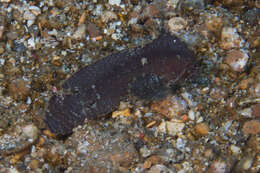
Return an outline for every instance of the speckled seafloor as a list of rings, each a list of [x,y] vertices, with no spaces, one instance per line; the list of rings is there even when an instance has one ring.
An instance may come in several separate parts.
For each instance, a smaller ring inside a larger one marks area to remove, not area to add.
[[[0,172],[85,172],[89,173],[102,172],[140,172],[149,173],[166,172],[175,173],[208,172],[212,173],[239,172],[259,173],[260,165],[260,120],[260,12],[260,1],[224,0],[211,1],[207,0],[170,0],[138,1],[134,0],[82,1],[61,0],[55,1],[28,1],[0,0]],[[197,79],[186,83],[172,95],[158,101],[146,102],[136,99],[130,99],[121,103],[118,109],[106,118],[96,121],[87,121],[84,125],[76,127],[72,135],[64,139],[57,139],[47,128],[42,120],[48,100],[54,92],[59,92],[62,81],[81,68],[112,53],[131,47],[139,46],[149,42],[166,30],[182,39],[196,54],[201,62],[201,73]]]

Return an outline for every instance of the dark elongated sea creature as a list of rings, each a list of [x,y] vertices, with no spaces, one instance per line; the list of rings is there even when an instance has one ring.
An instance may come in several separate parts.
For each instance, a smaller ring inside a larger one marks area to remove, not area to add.
[[[62,94],[56,94],[50,98],[45,117],[44,119],[51,131],[58,135],[67,135],[71,133],[73,128],[77,125],[83,123],[85,118],[90,119],[97,119],[115,110],[123,98],[129,94],[133,94],[144,99],[149,99],[161,94],[160,89],[175,85],[184,81],[195,71],[197,64],[196,58],[193,52],[187,48],[185,44],[176,37],[166,34],[161,36],[145,46],[129,49],[113,54],[83,68],[74,74],[63,83],[62,87],[63,89]]]

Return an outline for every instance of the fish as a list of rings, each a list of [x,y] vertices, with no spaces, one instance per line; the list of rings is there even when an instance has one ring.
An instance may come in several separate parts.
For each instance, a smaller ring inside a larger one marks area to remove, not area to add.
[[[117,109],[119,105],[129,94],[136,96],[141,99],[152,99],[158,97],[163,97],[162,91],[184,82],[191,77],[195,73],[198,66],[198,62],[195,53],[191,50],[179,39],[175,36],[170,34],[163,34],[148,44],[133,48],[126,49],[112,54],[84,67],[72,75],[61,84],[61,91],[53,95],[49,100],[44,119],[44,121],[52,133],[63,136],[72,134],[73,128],[80,124],[84,123],[85,119],[96,120],[105,116]]]

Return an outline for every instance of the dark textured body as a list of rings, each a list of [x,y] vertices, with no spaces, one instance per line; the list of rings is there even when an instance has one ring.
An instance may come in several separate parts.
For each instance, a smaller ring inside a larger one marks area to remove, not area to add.
[[[140,96],[144,98],[147,95],[155,93],[158,88],[176,84],[185,80],[194,70],[197,63],[194,54],[176,37],[169,35],[162,35],[151,43],[139,48],[128,49],[111,55],[81,69],[64,82],[62,86],[63,89],[62,94],[51,96],[45,117],[45,121],[52,132],[59,135],[65,135],[70,134],[75,126],[83,122],[85,118],[92,119],[98,118],[111,112],[117,108],[121,100],[132,90],[134,94],[140,93]]]

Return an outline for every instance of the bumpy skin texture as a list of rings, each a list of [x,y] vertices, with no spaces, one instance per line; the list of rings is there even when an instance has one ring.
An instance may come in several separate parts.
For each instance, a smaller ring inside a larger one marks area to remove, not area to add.
[[[95,63],[81,69],[64,82],[62,86],[63,89],[62,94],[57,94],[51,97],[44,119],[51,131],[58,135],[67,135],[71,133],[73,128],[77,125],[84,122],[84,118],[91,119],[97,119],[115,110],[118,106],[121,100],[130,92],[145,99],[153,98],[152,96],[162,85],[162,88],[182,82],[193,73],[197,66],[197,62],[194,54],[176,37],[166,34],[144,46],[126,50],[113,54],[100,60]]]

